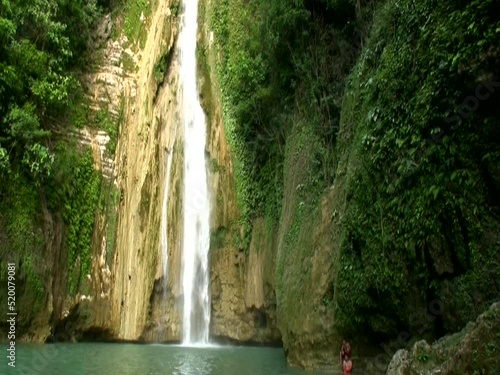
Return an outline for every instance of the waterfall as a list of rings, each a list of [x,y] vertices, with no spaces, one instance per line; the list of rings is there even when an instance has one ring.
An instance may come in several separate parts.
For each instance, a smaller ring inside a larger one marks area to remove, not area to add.
[[[179,39],[180,55],[180,96],[184,134],[184,205],[182,269],[183,304],[183,344],[203,344],[208,342],[210,315],[209,277],[208,256],[210,235],[209,228],[209,203],[205,155],[206,137],[206,119],[199,100],[196,82],[197,78],[196,65],[196,42],[198,7],[198,0],[183,0],[184,12]]]
[[[164,193],[162,205],[161,232],[161,246],[162,260],[163,282],[163,293],[165,298],[167,294],[168,276],[168,230],[167,232],[168,218],[167,212],[168,204],[168,195],[169,191],[171,170],[173,155],[173,145],[167,152],[167,167],[166,171]],[[175,135],[174,138],[175,141]]]

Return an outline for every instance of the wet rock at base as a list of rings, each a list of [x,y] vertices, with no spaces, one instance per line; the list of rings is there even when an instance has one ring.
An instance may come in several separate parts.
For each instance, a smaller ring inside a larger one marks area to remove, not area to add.
[[[474,374],[495,375],[500,374],[500,302],[495,303],[473,323],[469,323],[463,330],[455,334],[446,336],[435,342],[432,346],[423,341],[416,342],[411,353],[406,350],[398,350],[388,366],[387,375],[430,375],[434,374],[447,375],[457,375]]]

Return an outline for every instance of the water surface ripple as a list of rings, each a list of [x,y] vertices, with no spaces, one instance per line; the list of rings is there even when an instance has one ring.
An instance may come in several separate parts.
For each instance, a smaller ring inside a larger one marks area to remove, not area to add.
[[[311,374],[300,370],[288,368],[282,348],[233,347],[191,347],[153,344],[149,345],[124,344],[86,343],[76,344],[27,345],[18,345],[17,349],[16,370],[7,367],[5,358],[0,367],[0,374],[59,375],[239,375],[298,375]]]

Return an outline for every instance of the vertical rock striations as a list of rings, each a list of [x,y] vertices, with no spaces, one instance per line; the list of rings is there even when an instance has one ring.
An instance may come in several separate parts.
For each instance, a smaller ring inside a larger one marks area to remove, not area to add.
[[[277,240],[275,231],[268,229],[263,219],[256,219],[250,248],[246,252],[241,245],[242,229],[239,221],[241,216],[237,202],[233,160],[225,132],[222,114],[222,105],[219,88],[215,73],[215,50],[213,44],[213,31],[209,29],[208,17],[212,1],[201,1],[199,20],[199,52],[198,57],[199,85],[202,104],[207,115],[207,154],[209,166],[209,189],[211,193],[211,239],[210,260],[211,264],[210,277],[212,307],[211,334],[216,337],[233,341],[261,343],[280,343],[280,334],[276,326],[275,275],[274,259]]]
[[[162,59],[164,55],[173,54],[177,29],[177,21],[169,7],[170,1],[160,1],[152,13],[144,46],[138,55],[137,72],[135,77],[136,86],[125,90],[126,100],[125,120],[122,129],[117,155],[119,180],[119,188],[123,195],[119,211],[116,251],[113,261],[112,289],[112,325],[118,339],[135,340],[142,336],[147,325],[150,312],[150,301],[154,289],[155,281],[162,277],[160,229],[162,200],[166,170],[166,159],[175,142],[175,97],[177,90],[177,77],[174,66],[168,66],[173,59]],[[161,78],[157,73],[159,63],[166,65],[161,67],[166,74]]]

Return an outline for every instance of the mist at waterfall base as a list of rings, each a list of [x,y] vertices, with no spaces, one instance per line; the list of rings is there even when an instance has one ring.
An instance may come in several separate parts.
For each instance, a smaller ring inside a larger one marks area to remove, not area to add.
[[[8,367],[5,360],[0,365],[0,374],[56,375],[209,375],[302,375],[307,373],[300,370],[288,368],[282,349],[278,348],[235,347],[187,348],[182,346],[164,345],[155,344],[151,345],[127,344],[83,343],[76,344],[61,344],[37,345],[19,344],[17,348],[17,360],[15,369]]]

